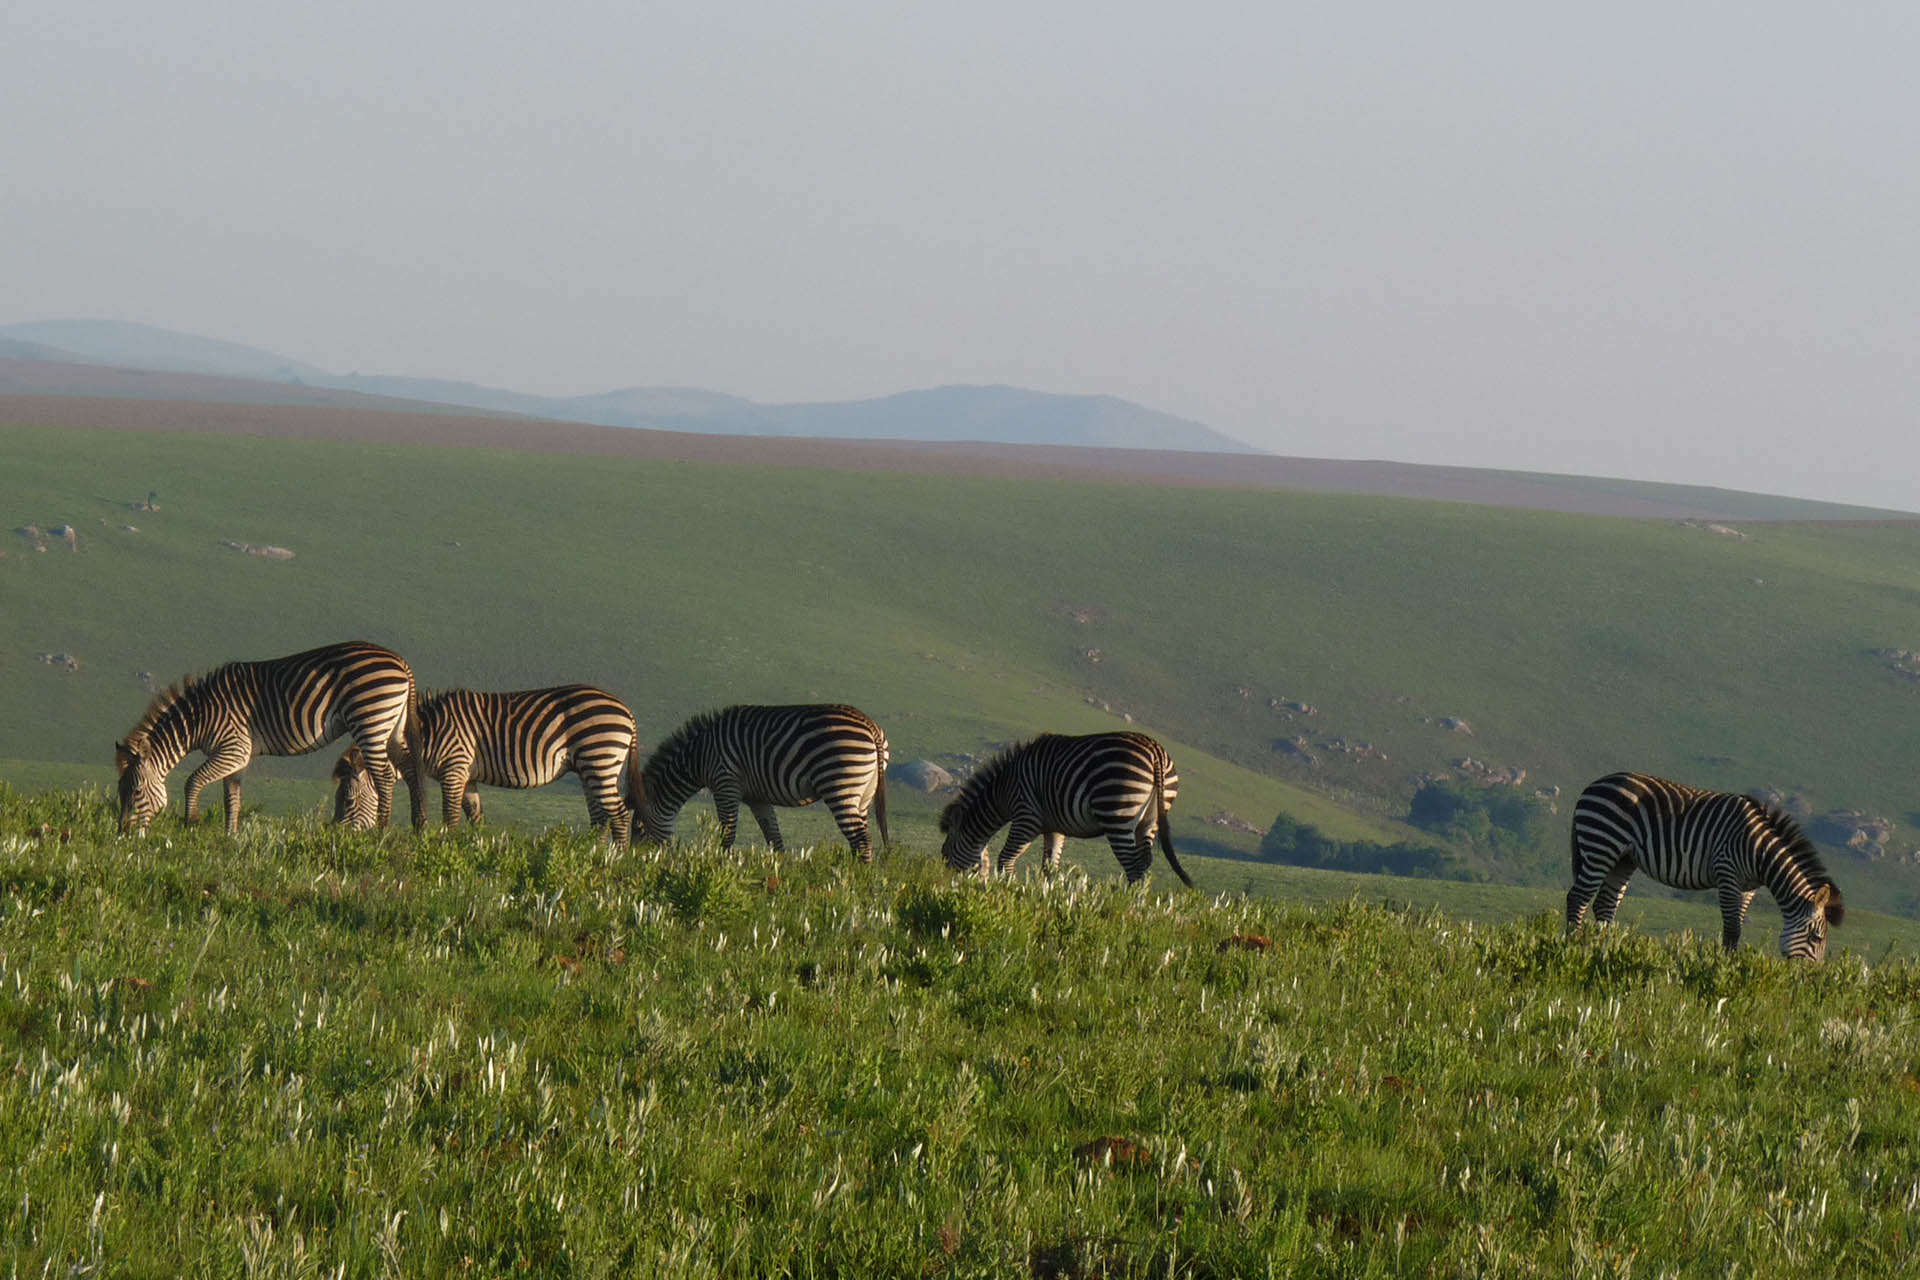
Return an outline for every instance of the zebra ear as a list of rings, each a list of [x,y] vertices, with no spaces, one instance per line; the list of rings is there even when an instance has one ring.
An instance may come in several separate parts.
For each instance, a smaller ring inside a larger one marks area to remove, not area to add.
[[[1837,886],[1826,884],[1817,889],[1814,898],[1817,907],[1821,909],[1826,923],[1830,926],[1839,927],[1845,920],[1845,906]]]
[[[138,763],[139,757],[127,743],[123,741],[115,742],[115,762],[117,771],[124,772]]]

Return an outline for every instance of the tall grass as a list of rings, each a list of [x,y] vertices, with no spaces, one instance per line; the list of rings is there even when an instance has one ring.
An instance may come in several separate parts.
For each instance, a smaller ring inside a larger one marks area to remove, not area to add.
[[[355,836],[302,820],[249,817],[238,840],[164,820],[146,841],[118,838],[97,794],[0,791],[0,1154],[15,1188],[0,1206],[0,1260],[15,1274],[39,1274],[913,1276],[1899,1274],[1910,1262],[1920,1201],[1920,1038],[1913,1018],[1920,968],[1841,957],[1815,969],[1693,938],[1618,932],[1565,941],[1550,915],[1488,928],[1425,912],[1127,888],[1082,872],[980,887],[903,847],[862,868],[840,847],[720,852],[709,838],[619,856],[578,829]]]

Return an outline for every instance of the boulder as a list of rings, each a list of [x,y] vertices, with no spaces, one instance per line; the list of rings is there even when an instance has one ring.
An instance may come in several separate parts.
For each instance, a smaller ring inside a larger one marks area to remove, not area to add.
[[[888,778],[921,792],[931,793],[954,786],[954,777],[948,770],[929,760],[915,759],[892,766],[888,772]]]

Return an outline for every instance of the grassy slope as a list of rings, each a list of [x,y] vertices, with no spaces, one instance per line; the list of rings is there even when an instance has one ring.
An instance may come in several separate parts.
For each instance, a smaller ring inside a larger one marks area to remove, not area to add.
[[[0,787],[0,1151],[16,1191],[0,1203],[0,1261],[19,1274],[555,1274],[1032,1276],[1898,1274],[1909,1264],[1920,1172],[1914,963],[1792,966],[1759,952],[1625,932],[1565,943],[1550,919],[1488,928],[1371,908],[1134,892],[1080,878],[974,887],[908,850],[863,869],[830,850],[784,858],[700,846],[619,856],[573,833],[375,839],[272,818],[249,821],[240,841],[165,826],[144,842],[114,838],[104,806],[56,792],[24,801]],[[1126,1142],[1110,1166],[1075,1154],[1103,1137]],[[1220,949],[1222,939],[1254,933],[1277,940],[1271,952]]]
[[[145,704],[132,673],[176,674],[358,633],[408,652],[425,682],[517,686],[587,678],[620,691],[655,737],[694,709],[724,701],[824,697],[859,702],[889,726],[897,758],[978,747],[1043,728],[1082,731],[1114,725],[1122,709],[1179,747],[1186,832],[1216,808],[1263,823],[1281,806],[1342,836],[1392,839],[1417,774],[1465,753],[1570,788],[1623,764],[1735,789],[1766,783],[1804,789],[1817,805],[1868,808],[1911,826],[1918,686],[1889,673],[1868,651],[1920,643],[1920,530],[1756,525],[1742,541],[1683,527],[1376,499],[648,464],[575,457],[4,429],[0,499],[12,522],[75,520],[87,551],[0,559],[9,644],[0,655],[0,757],[95,761]],[[1367,738],[1387,759],[1323,758],[1312,772],[1278,760],[1269,743],[1296,734]],[[1856,903],[1891,906],[1912,895],[1911,871],[1847,862],[1837,868]],[[218,548],[220,537],[292,546],[299,559],[267,563]],[[1288,721],[1266,709],[1269,697],[1306,699],[1318,714]],[[34,662],[40,650],[75,652],[86,666],[70,674]],[[117,503],[159,489],[165,510],[137,517]],[[1441,716],[1466,717],[1471,739],[1440,728]]]

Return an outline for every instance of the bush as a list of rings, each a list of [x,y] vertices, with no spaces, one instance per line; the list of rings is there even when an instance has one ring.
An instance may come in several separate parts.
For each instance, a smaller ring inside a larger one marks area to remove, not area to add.
[[[1448,855],[1439,848],[1402,842],[1390,845],[1361,841],[1336,841],[1312,825],[1301,823],[1284,813],[1277,815],[1260,845],[1261,858],[1291,865],[1356,872],[1447,879],[1470,879],[1465,871],[1452,865]]]
[[[1514,879],[1551,878],[1563,873],[1564,838],[1546,803],[1511,786],[1477,787],[1448,779],[1429,779],[1416,791],[1410,803],[1407,822],[1468,848],[1506,866]]]

